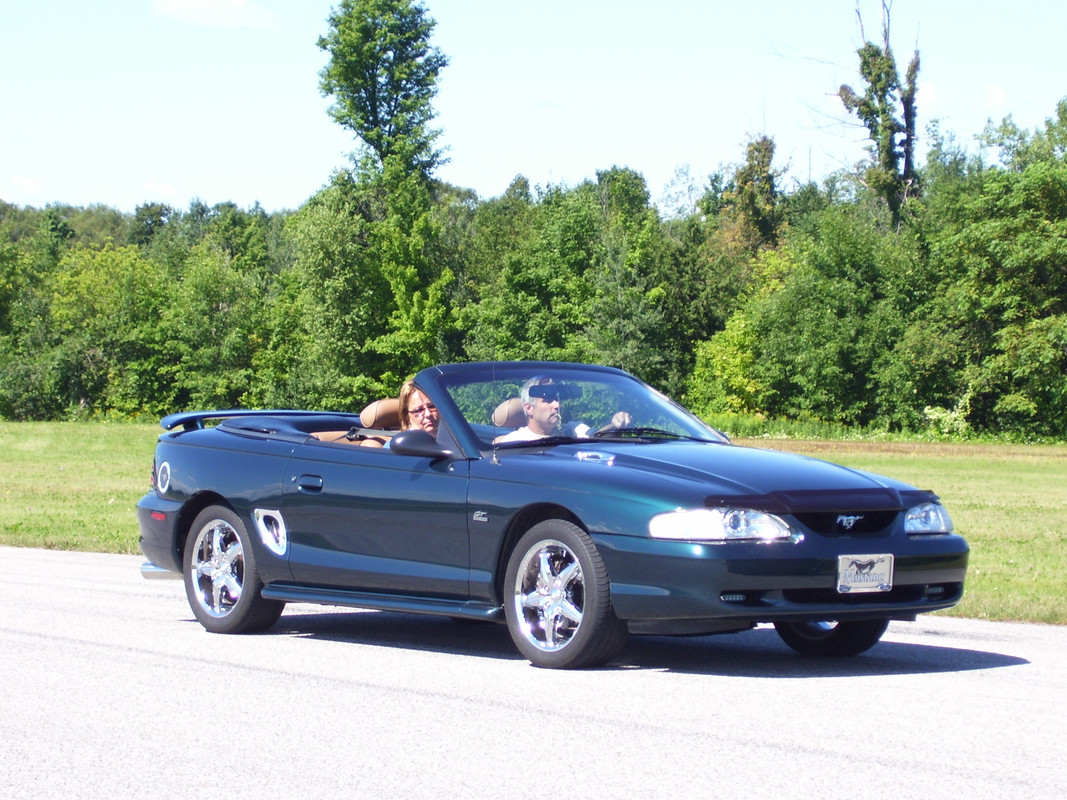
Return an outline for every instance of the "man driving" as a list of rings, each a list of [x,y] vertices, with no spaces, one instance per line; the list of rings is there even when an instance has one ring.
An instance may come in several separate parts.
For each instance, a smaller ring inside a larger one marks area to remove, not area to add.
[[[527,424],[496,438],[493,443],[532,441],[554,435],[560,435],[582,438],[589,437],[591,429],[589,425],[578,422],[563,423],[561,413],[562,400],[580,397],[582,389],[566,384],[556,384],[550,376],[535,376],[524,383],[521,390],[521,399]],[[626,411],[617,411],[610,422],[599,430],[606,430],[628,427],[631,423],[631,417]]]

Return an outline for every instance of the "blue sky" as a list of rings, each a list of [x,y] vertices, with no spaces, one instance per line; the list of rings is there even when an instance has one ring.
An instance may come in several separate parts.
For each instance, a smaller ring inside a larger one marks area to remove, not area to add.
[[[747,140],[765,132],[777,142],[776,164],[793,180],[817,179],[862,157],[866,132],[844,113],[834,91],[843,82],[860,88],[855,51],[862,43],[856,0],[643,0],[425,0],[427,11],[437,22],[433,41],[449,58],[434,107],[449,161],[437,174],[486,198],[500,195],[518,173],[537,185],[577,183],[615,165],[642,172],[659,203],[685,183],[700,185],[719,167],[741,161]],[[357,145],[354,135],[330,119],[317,80],[327,56],[315,45],[337,0],[5,0],[0,18],[0,199],[20,205],[101,203],[126,211],[151,200],[186,208],[191,200],[260,204],[269,211],[297,207],[326,183]],[[1032,0],[893,0],[891,40],[901,71],[917,46],[922,60],[918,106],[921,131],[933,120],[974,151],[973,135],[1009,114],[1025,129],[1038,127],[1067,93],[1062,51],[1067,3]],[[880,0],[859,0],[866,38],[881,42]]]

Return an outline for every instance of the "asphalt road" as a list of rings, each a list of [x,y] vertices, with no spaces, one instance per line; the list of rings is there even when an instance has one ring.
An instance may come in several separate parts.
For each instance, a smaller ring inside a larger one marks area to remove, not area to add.
[[[624,656],[605,669],[580,672],[540,671],[518,657],[503,626],[394,614],[291,605],[274,630],[257,636],[209,635],[192,619],[180,581],[146,581],[138,575],[139,557],[0,548],[0,797],[409,798],[895,798],[1053,798],[1067,796],[1067,628],[926,617],[915,623],[894,623],[881,643],[858,659],[824,660],[793,655],[769,628],[720,637],[633,639]]]

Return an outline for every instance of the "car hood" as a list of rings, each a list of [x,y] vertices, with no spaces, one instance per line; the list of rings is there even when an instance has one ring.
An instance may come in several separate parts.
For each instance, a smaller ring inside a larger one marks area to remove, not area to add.
[[[748,447],[690,442],[643,443],[599,443],[586,448],[570,447],[556,449],[553,454],[605,468],[615,484],[647,484],[651,481],[670,484],[687,494],[696,493],[706,506],[741,505],[773,513],[788,513],[815,510],[898,510],[936,497],[932,494],[888,478],[804,456]]]

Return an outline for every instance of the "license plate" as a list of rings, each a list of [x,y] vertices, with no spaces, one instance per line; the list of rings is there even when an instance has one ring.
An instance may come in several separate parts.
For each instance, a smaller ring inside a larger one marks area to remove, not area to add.
[[[862,554],[860,555],[838,555],[837,584],[837,592],[842,593],[885,592],[892,590],[894,567],[894,554]]]

